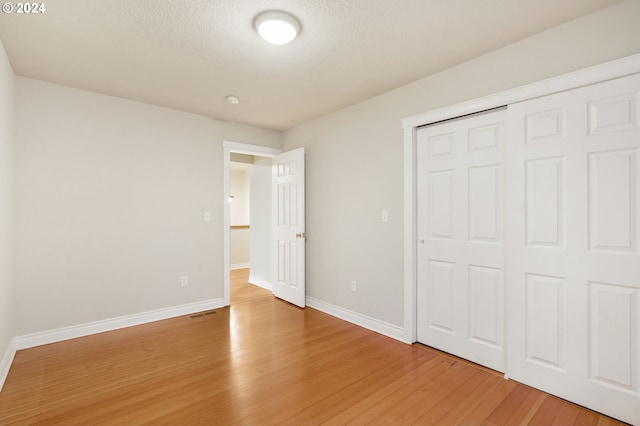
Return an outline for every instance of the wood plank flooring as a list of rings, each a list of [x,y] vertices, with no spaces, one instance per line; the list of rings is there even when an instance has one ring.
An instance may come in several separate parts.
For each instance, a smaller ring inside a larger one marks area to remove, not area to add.
[[[29,349],[18,352],[0,397],[0,425],[53,424],[78,425],[152,425],[315,424],[396,424],[579,425],[616,425],[622,423],[518,383],[504,380],[500,374],[421,345],[407,345],[337,319],[310,308],[303,310],[279,300],[263,289],[247,284],[248,269],[232,272],[232,306],[197,316],[186,316]]]

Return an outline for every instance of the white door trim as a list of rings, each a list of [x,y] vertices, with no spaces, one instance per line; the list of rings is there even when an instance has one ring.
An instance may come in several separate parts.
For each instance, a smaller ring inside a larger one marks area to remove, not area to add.
[[[229,250],[230,230],[230,210],[228,201],[229,195],[229,185],[230,179],[229,177],[231,152],[249,155],[256,155],[266,157],[272,157],[282,152],[281,149],[267,147],[258,145],[254,145],[223,140],[223,204],[224,202],[223,237],[224,250],[223,263],[224,279],[223,292],[224,306],[230,306],[230,255]]]
[[[640,72],[640,54],[630,56],[516,88],[405,118],[402,121],[404,133],[404,171],[403,175],[404,185],[404,292],[404,333],[403,340],[407,343],[412,343],[417,341],[416,322],[416,298],[417,260],[416,237],[417,228],[416,221],[416,208],[417,204],[416,191],[416,129],[421,126],[486,110],[507,105],[526,100],[633,74]]]

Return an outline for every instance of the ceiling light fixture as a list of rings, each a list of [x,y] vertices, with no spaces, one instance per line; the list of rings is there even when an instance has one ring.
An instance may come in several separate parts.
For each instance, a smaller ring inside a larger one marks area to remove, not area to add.
[[[280,11],[266,11],[257,15],[254,21],[255,28],[258,33],[263,39],[272,44],[281,45],[291,42],[297,35],[300,29],[300,25],[297,19],[288,13]]]
[[[235,105],[240,103],[240,100],[238,96],[232,95],[228,95],[225,99],[229,104],[233,104]]]

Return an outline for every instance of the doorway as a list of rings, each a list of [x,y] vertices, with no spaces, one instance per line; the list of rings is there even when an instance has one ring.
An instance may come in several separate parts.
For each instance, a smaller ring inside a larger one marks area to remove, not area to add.
[[[223,178],[225,204],[223,225],[224,245],[224,305],[228,307],[231,303],[231,287],[230,283],[231,265],[231,244],[232,232],[240,235],[258,231],[258,235],[253,235],[249,238],[256,244],[269,246],[271,239],[271,219],[269,215],[262,216],[251,213],[249,208],[247,215],[249,223],[243,224],[238,223],[234,225],[231,219],[231,204],[236,201],[240,201],[240,195],[232,194],[230,190],[232,167],[232,153],[235,158],[253,158],[249,173],[254,173],[254,182],[260,182],[264,183],[265,179],[260,179],[260,175],[270,175],[270,159],[281,152],[281,150],[257,145],[251,145],[228,141],[223,141],[224,180]],[[264,253],[260,257],[249,256],[248,267],[256,267],[257,273],[249,277],[249,282],[262,287],[269,288],[271,280],[271,250],[258,250],[254,253]],[[251,191],[251,184],[247,185],[249,189],[242,195],[243,201],[250,205],[253,204],[254,211],[271,211],[270,179],[268,182],[269,188],[255,188]],[[238,228],[232,230],[231,225]],[[236,154],[245,157],[235,157]],[[253,244],[250,240],[249,245]],[[269,232],[264,231],[266,228]]]
[[[230,195],[228,199],[230,214],[230,270],[247,269],[251,267],[250,257],[251,235],[253,218],[251,214],[251,209],[256,207],[252,202],[252,188],[251,175],[254,156],[232,153],[230,167]]]
[[[272,291],[272,251],[273,247],[272,198],[272,158],[243,154],[231,153],[230,174],[230,194],[228,201],[230,212],[230,239],[229,243],[231,276],[231,302],[234,303],[238,300],[235,293],[240,281]],[[236,283],[234,287],[234,276]]]

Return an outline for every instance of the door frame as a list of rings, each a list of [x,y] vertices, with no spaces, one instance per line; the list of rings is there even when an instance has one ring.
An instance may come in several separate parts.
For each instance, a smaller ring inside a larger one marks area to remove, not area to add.
[[[276,155],[281,153],[282,149],[223,140],[223,197],[224,203],[223,226],[223,264],[224,262],[223,271],[224,275],[223,286],[223,294],[224,306],[230,306],[230,249],[229,245],[230,241],[230,207],[228,201],[230,194],[230,173],[231,153],[236,153],[248,155],[253,155],[272,158]]]
[[[616,78],[622,77],[640,72],[640,54],[633,55],[519,87],[405,118],[401,120],[403,129],[403,179],[404,205],[403,254],[404,326],[403,341],[410,344],[417,341],[417,165],[416,161],[417,131],[419,127],[515,103]]]

